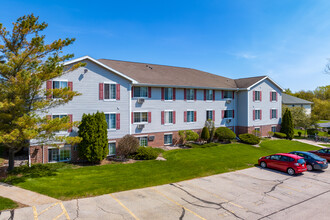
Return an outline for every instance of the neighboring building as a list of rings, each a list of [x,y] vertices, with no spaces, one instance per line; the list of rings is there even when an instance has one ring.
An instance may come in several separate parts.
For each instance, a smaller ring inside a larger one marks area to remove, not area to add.
[[[311,114],[312,106],[313,102],[312,102],[302,99],[296,97],[283,93],[282,96],[282,104],[289,107],[301,107],[305,109],[306,114],[310,115]]]
[[[282,88],[267,76],[253,77],[234,80],[194,69],[151,64],[102,59],[96,60],[90,57],[87,56],[67,62],[66,65],[72,65],[78,62],[83,62],[87,65],[48,82],[45,88],[62,87],[69,87],[83,95],[74,97],[72,101],[65,105],[49,110],[49,117],[61,117],[68,115],[73,121],[79,121],[84,113],[92,113],[98,111],[105,113],[108,126],[109,152],[115,154],[116,144],[120,138],[127,134],[131,134],[139,138],[141,146],[153,146],[174,145],[179,139],[178,130],[192,130],[200,132],[207,119],[213,120],[216,127],[225,126],[230,128],[237,134],[250,133],[254,130],[259,130],[262,136],[266,136],[269,131],[278,131],[281,121]],[[69,145],[62,145],[59,149],[46,146],[35,146],[31,145],[31,154],[32,162],[44,162],[77,160],[77,148]],[[63,131],[59,135],[77,135],[77,128],[73,128],[72,131]]]

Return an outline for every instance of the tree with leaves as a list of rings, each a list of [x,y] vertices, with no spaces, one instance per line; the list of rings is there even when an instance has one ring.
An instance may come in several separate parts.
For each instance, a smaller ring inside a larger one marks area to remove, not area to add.
[[[8,31],[0,22],[0,55],[1,59],[0,66],[0,143],[4,145],[8,149],[9,155],[9,165],[8,170],[12,170],[14,165],[14,154],[25,147],[29,147],[31,139],[38,145],[49,144],[53,144],[55,141],[70,144],[78,143],[81,139],[79,137],[61,136],[56,135],[56,131],[67,129],[77,125],[76,121],[71,123],[68,117],[52,119],[47,118],[46,115],[49,109],[66,104],[79,94],[69,88],[53,89],[45,90],[46,81],[63,75],[70,71],[85,65],[80,63],[72,66],[69,68],[64,66],[63,62],[73,57],[73,54],[61,55],[63,48],[72,44],[76,39],[63,39],[56,40],[49,44],[45,44],[45,35],[39,34],[47,28],[46,22],[39,23],[39,18],[31,14],[19,18],[13,24],[12,30]],[[51,99],[52,95],[56,96],[56,99]]]
[[[105,158],[108,154],[108,147],[107,128],[107,124],[104,113],[98,112],[94,114],[83,114],[81,122],[78,133],[79,137],[83,140],[79,143],[78,147],[79,157],[93,163],[99,162]]]
[[[281,133],[283,133],[287,135],[287,139],[288,139],[292,140],[294,135],[294,126],[293,124],[291,112],[289,108],[286,108],[285,112],[282,118],[281,129]]]

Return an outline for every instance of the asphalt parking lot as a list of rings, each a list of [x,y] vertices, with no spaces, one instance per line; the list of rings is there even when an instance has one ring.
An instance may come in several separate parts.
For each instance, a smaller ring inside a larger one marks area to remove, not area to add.
[[[89,198],[59,202],[51,204],[6,211],[1,213],[0,219],[16,219],[20,220],[27,219],[41,220],[46,219],[150,219],[276,219],[306,219],[311,218],[320,220],[330,218],[330,170],[309,172],[293,177],[281,172],[254,167],[244,170],[222,174],[154,187],[121,192]]]

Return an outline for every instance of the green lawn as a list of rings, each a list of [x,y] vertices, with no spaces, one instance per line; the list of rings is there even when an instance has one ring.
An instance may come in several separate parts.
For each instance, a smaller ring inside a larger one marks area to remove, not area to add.
[[[76,167],[71,165],[59,164],[38,165],[34,168],[36,172],[29,172],[29,169],[22,172],[23,176],[8,178],[6,181],[21,187],[60,199],[68,199],[99,195],[109,193],[170,183],[184,180],[242,169],[254,166],[256,164],[259,157],[280,152],[289,152],[295,150],[309,150],[320,149],[317,147],[295,141],[281,140],[266,140],[260,144],[259,148],[243,144],[232,144],[218,145],[206,148],[179,149],[165,152],[162,154],[168,161],[143,161],[130,164],[111,164],[99,166]],[[44,170],[39,173],[39,169]]]
[[[316,122],[318,123],[330,123],[330,120],[320,120],[318,121]]]
[[[301,133],[302,133],[300,139],[304,137],[305,131],[304,130],[294,129],[294,132],[295,138],[299,138],[298,135],[299,130]],[[328,133],[326,132],[319,131],[318,136],[328,136]],[[306,133],[306,138],[307,136],[307,131]]]
[[[330,144],[319,144],[326,147],[330,147]]]
[[[0,197],[0,211],[9,209],[13,209],[19,206],[18,205],[18,204],[11,200],[6,198]]]

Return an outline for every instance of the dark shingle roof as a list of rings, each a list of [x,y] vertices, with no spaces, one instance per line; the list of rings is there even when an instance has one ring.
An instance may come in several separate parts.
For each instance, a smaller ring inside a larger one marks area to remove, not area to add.
[[[282,96],[282,103],[285,104],[312,104],[314,103],[303,99],[301,99],[296,97],[283,93]]]
[[[180,86],[210,88],[221,88],[228,89],[247,88],[256,83],[267,76],[250,77],[248,78],[232,79],[202,71],[190,68],[178,67],[154,64],[142,63],[135,62],[123,61],[104,59],[99,59],[98,61],[107,66],[118,71],[135,80],[140,84],[157,85]]]

